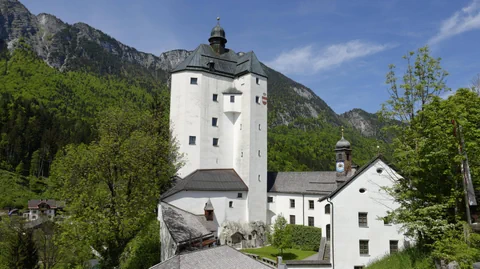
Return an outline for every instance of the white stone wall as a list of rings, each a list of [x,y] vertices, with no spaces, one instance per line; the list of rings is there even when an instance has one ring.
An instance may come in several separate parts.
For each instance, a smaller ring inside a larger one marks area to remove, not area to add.
[[[55,209],[47,209],[43,210],[43,214],[42,211],[39,209],[30,209],[28,215],[28,220],[31,221],[38,219],[41,216],[46,216],[51,219],[53,219],[55,216]]]
[[[212,191],[181,191],[163,200],[166,202],[191,213],[198,215],[203,215],[205,205],[210,198],[214,211],[214,221],[219,227],[217,236],[221,233],[222,225],[226,220],[243,223],[247,223],[247,199],[245,191],[214,192]],[[242,198],[237,198],[238,193],[242,193]],[[233,207],[229,207],[229,202],[233,201]]]
[[[234,168],[249,188],[247,199],[248,208],[246,221],[266,221],[267,156],[267,105],[262,104],[262,96],[267,96],[267,79],[249,73],[237,79],[228,78],[204,72],[183,71],[172,74],[172,82],[170,116],[172,131],[179,143],[179,151],[185,154],[185,165],[179,172],[179,177],[185,177],[192,172],[198,169],[211,169]],[[244,94],[235,96],[235,103],[230,103],[230,95],[221,93],[234,86]],[[196,145],[189,145],[189,136],[196,136]],[[218,126],[212,126],[212,117],[218,118]],[[197,78],[197,85],[191,85],[190,81],[192,77]],[[213,138],[218,138],[218,146],[212,146]],[[213,101],[213,93],[218,95],[217,102]],[[260,97],[257,104],[256,96]]]
[[[380,187],[384,186],[392,186],[395,180],[399,178],[397,174],[384,163],[380,160],[376,160],[375,164],[358,177],[335,196],[332,198],[333,208],[332,212],[333,220],[333,245],[335,268],[352,268],[355,266],[365,266],[370,262],[383,256],[389,253],[389,240],[398,240],[399,244],[399,248],[403,248],[405,238],[399,230],[400,227],[396,225],[385,225],[383,221],[378,219],[385,216],[387,211],[397,208],[391,197]],[[369,240],[369,255],[360,255],[359,248],[359,240]],[[359,227],[358,220],[358,212],[363,212],[367,213],[368,227]],[[363,193],[358,192],[362,187],[367,191]],[[377,168],[383,169],[382,173],[377,173]]]
[[[324,207],[326,202],[324,200],[320,203],[317,201],[324,195],[306,194],[273,193],[268,193],[267,197],[273,197],[273,202],[268,204],[268,209],[267,214],[269,218],[267,224],[273,224],[280,213],[284,216],[288,223],[290,223],[290,215],[295,215],[296,223],[298,225],[303,225],[308,226],[308,217],[314,217],[314,227],[322,228],[322,234],[325,238],[326,225],[330,223],[330,215],[324,213]],[[295,208],[290,208],[290,199],[295,199]],[[310,210],[309,201],[313,201],[314,208]]]
[[[185,154],[185,165],[179,171],[179,176],[183,178],[192,172],[198,169],[209,169],[232,168],[232,143],[233,137],[231,136],[233,125],[223,112],[223,91],[232,86],[232,79],[201,72],[185,71],[172,74],[172,83],[170,113],[170,118],[173,135],[178,140],[180,152]],[[189,145],[189,136],[196,136],[196,145]],[[218,127],[212,126],[212,117],[218,118]],[[219,142],[218,146],[213,146],[213,138],[219,138]],[[190,84],[190,78],[197,78],[197,85]],[[213,94],[218,94],[217,102],[213,101]]]

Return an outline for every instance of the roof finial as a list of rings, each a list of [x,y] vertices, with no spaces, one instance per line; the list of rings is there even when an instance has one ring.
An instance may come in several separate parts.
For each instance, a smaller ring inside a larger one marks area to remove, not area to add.
[[[344,127],[343,126],[341,127],[342,139],[344,138]]]
[[[217,25],[220,25],[220,17],[219,16],[215,19],[217,19]]]

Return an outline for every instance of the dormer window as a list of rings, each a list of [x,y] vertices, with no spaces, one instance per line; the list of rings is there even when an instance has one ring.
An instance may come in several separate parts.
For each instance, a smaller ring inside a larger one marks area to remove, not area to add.
[[[230,102],[233,103],[235,102],[235,97],[236,96],[232,95],[230,97]]]
[[[210,199],[208,199],[207,203],[205,203],[204,211],[205,213],[205,217],[207,221],[213,221],[214,211],[214,209]]]
[[[215,69],[215,64],[213,60],[210,60],[208,63],[209,72],[210,71],[214,71]]]

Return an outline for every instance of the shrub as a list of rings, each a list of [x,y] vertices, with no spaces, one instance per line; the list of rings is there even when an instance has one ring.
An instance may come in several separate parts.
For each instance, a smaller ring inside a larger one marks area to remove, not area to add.
[[[289,225],[292,229],[292,242],[295,248],[303,250],[309,250],[318,251],[319,249],[320,242],[322,235],[321,229],[316,227],[307,226],[299,225]]]
[[[386,268],[393,269],[426,269],[435,268],[433,258],[429,256],[429,253],[423,251],[416,247],[412,247],[399,252],[393,254],[387,255],[373,262],[366,267],[369,269],[382,269]]]

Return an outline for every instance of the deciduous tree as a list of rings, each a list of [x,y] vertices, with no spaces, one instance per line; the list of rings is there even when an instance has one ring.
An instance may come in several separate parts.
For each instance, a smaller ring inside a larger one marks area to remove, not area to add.
[[[155,215],[155,210],[162,188],[168,185],[171,177],[176,173],[178,166],[178,156],[168,130],[168,121],[162,120],[163,114],[149,111],[137,111],[133,109],[123,109],[113,108],[100,115],[99,140],[87,145],[71,145],[66,148],[64,156],[58,156],[53,166],[52,173],[53,181],[61,193],[61,198],[67,201],[66,211],[72,224],[70,232],[79,234],[80,238],[93,247],[102,256],[101,265],[111,268],[118,266],[121,254],[126,246],[136,235]]]
[[[279,215],[276,219],[276,220],[273,226],[272,234],[270,236],[269,235],[271,244],[276,248],[280,249],[281,253],[282,257],[283,255],[283,250],[287,248],[291,248],[292,246],[292,233],[291,226],[288,225],[286,219],[282,216],[284,215]]]

